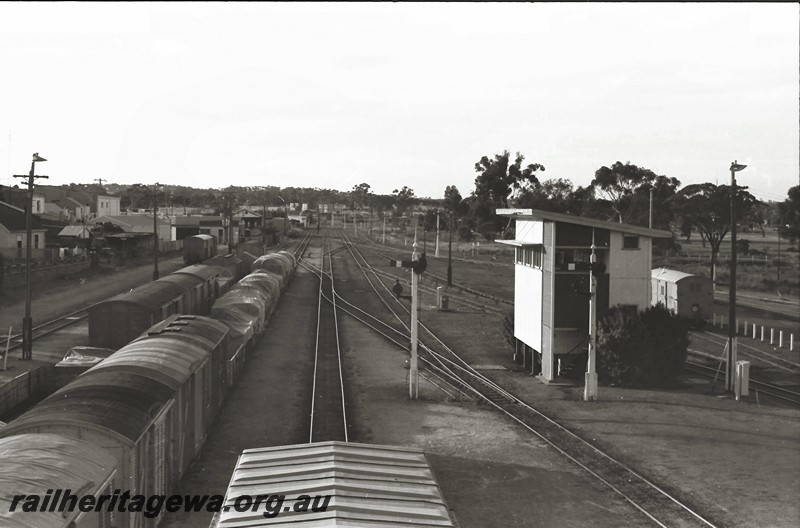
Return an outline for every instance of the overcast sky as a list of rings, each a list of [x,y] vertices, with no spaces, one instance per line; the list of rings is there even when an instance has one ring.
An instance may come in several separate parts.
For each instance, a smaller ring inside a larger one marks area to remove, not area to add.
[[[749,165],[736,179],[761,199],[783,200],[800,177],[798,4],[548,4],[136,3],[0,3],[0,8],[0,184],[10,184],[12,174],[27,174],[33,151],[48,159],[35,172],[51,176],[48,183],[91,182],[98,178],[117,183],[159,183],[205,187],[276,185],[347,190],[364,181],[378,194],[408,185],[420,196],[441,197],[447,185],[456,185],[465,197],[474,189],[474,163],[507,149],[546,166],[542,179],[565,178],[586,186],[600,166],[629,161],[687,184],[707,181],[727,183],[732,160]]]

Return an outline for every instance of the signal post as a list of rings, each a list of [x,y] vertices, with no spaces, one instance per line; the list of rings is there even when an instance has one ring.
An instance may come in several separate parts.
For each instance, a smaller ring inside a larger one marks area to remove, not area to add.
[[[425,254],[419,255],[417,253],[418,245],[415,239],[413,245],[412,258],[410,261],[404,260],[390,260],[390,265],[396,267],[412,268],[411,317],[411,353],[409,369],[409,399],[418,399],[418,316],[419,298],[418,294],[419,286],[419,277],[426,269],[427,263]]]

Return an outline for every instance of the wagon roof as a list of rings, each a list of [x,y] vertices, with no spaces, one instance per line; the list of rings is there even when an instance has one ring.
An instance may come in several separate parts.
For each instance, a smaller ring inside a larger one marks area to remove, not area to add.
[[[216,348],[225,338],[228,333],[228,327],[224,324],[207,317],[191,315],[173,315],[158,323],[142,334],[137,340],[144,339],[150,336],[170,337],[176,339],[198,340],[211,349]]]
[[[233,277],[230,271],[223,267],[219,266],[204,265],[200,264],[195,264],[173,272],[173,274],[189,274],[204,279],[222,276],[226,278],[231,278]]]
[[[163,393],[147,392],[144,385],[113,386],[103,385],[92,386],[88,385],[74,386],[70,384],[59,392],[49,397],[15,420],[2,431],[3,435],[19,431],[29,431],[31,427],[65,424],[88,427],[104,431],[130,445],[136,442],[158,412],[169,400]]]
[[[153,309],[180,296],[184,293],[184,289],[176,284],[162,280],[158,280],[141,286],[128,292],[123,293],[100,303],[91,308],[90,311],[103,311],[108,310],[108,304],[120,303],[131,304],[143,307],[147,309]]]
[[[226,505],[232,505],[237,497],[244,495],[275,494],[296,497],[301,494],[331,496],[330,502],[325,512],[281,512],[280,516],[270,519],[248,513],[237,513],[233,507],[221,514],[219,526],[257,527],[262,526],[408,526],[454,526],[440,489],[423,452],[404,448],[340,442],[319,443],[246,450],[238,459],[226,496]]]
[[[104,450],[85,442],[54,434],[24,434],[0,439],[0,484],[0,525],[24,528],[62,528],[69,519],[64,519],[62,512],[9,512],[8,498],[18,494],[42,494],[44,490],[61,489],[81,490],[85,494],[99,493],[116,469],[116,459]]]
[[[150,336],[128,344],[113,355],[89,370],[98,370],[110,368],[118,368],[143,373],[154,379],[165,382],[174,388],[178,388],[196,371],[207,361],[210,353],[210,348],[191,341],[180,341],[175,339],[158,336]]]
[[[163,277],[158,281],[175,284],[183,290],[188,290],[203,282],[202,278],[194,275],[181,273],[182,274],[170,274]]]
[[[683,279],[690,277],[701,277],[699,276],[675,270],[660,268],[651,270],[651,278],[657,278],[661,280],[665,280],[671,282],[677,282]]]

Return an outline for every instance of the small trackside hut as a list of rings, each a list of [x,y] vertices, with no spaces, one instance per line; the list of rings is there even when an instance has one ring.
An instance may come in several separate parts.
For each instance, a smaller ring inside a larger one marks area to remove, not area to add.
[[[706,277],[663,268],[652,269],[652,290],[651,301],[652,305],[661,304],[674,313],[689,318],[698,323],[707,320],[713,312],[713,283],[710,278]]]
[[[564,367],[586,357],[589,329],[589,300],[590,256],[595,245],[597,288],[597,319],[603,318],[610,307],[618,305],[640,311],[650,306],[652,257],[652,240],[656,238],[671,238],[671,232],[546,211],[530,210],[498,210],[498,214],[516,220],[516,235],[514,240],[496,240],[515,248],[515,308],[514,312],[515,360],[520,361],[546,383],[554,382]]]

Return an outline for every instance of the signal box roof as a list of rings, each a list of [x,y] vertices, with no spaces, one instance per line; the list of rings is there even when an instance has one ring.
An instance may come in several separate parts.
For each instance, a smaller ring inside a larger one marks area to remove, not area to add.
[[[599,228],[611,231],[620,232],[655,238],[672,238],[672,232],[665,230],[654,229],[608,221],[600,220],[588,217],[576,216],[548,211],[531,209],[520,212],[498,214],[501,216],[522,220],[535,220],[560,222]]]

